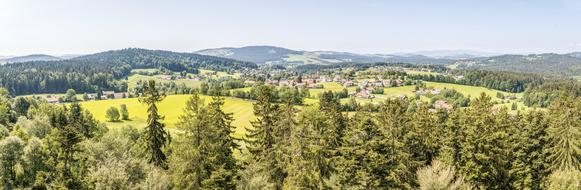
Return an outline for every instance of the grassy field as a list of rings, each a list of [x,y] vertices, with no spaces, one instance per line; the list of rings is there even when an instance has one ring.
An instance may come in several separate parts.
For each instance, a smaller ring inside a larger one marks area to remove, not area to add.
[[[227,76],[234,78],[239,78],[240,76],[240,74],[239,73],[229,74],[225,72],[218,71],[217,73],[216,71],[216,75],[213,75],[213,77],[218,78],[218,77]],[[215,72],[211,70],[206,70],[200,69],[199,72],[200,74],[204,74],[212,72]]]
[[[438,73],[434,72],[418,71],[407,69],[405,69],[405,72],[409,74],[420,75],[441,75]]]
[[[110,127],[120,127],[130,125],[139,128],[144,127],[146,123],[146,106],[140,103],[137,98],[131,98],[127,99],[121,99],[81,102],[81,105],[92,113],[96,119],[105,123]],[[252,102],[235,98],[226,98],[224,107],[224,111],[228,113],[233,113],[234,120],[233,124],[236,128],[236,136],[239,137],[245,132],[244,127],[250,126],[250,121],[254,119],[252,104]],[[160,114],[165,116],[164,123],[170,128],[174,128],[179,116],[182,114],[182,111],[190,95],[172,95],[166,97],[158,106]],[[130,115],[130,121],[112,122],[108,122],[105,116],[106,110],[112,106],[118,107],[122,104],[126,104]],[[211,97],[206,96],[202,96],[207,104],[211,101]]]
[[[337,92],[341,91],[346,87],[344,87],[340,84],[336,82],[322,82],[318,84],[324,85],[322,89],[309,89],[309,94],[310,92],[311,97],[318,97],[318,95],[326,91],[332,90],[330,91]],[[348,88],[349,92],[350,92],[354,91],[355,87],[351,88]]]
[[[481,93],[485,93],[493,98],[493,100],[499,100],[496,96],[497,93],[500,92],[506,95],[511,94],[516,96],[519,97],[523,94],[519,93],[509,93],[483,87],[470,86],[446,83],[429,82],[425,82],[428,87],[432,87],[440,89],[446,88],[450,89],[454,89],[463,94],[466,96],[470,96],[473,98],[479,97]]]

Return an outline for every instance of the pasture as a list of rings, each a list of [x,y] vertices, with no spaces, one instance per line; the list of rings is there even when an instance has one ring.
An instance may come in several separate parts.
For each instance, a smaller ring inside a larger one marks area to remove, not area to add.
[[[106,124],[111,128],[126,126],[130,125],[139,128],[145,127],[147,118],[146,111],[146,105],[139,102],[137,98],[129,98],[127,99],[119,99],[81,102],[82,107],[90,111],[96,119]],[[252,102],[240,99],[227,97],[223,109],[227,113],[233,113],[234,122],[231,124],[236,127],[235,137],[239,137],[246,132],[244,128],[250,126],[250,121],[254,120]],[[166,117],[163,121],[168,128],[174,128],[180,115],[182,115],[183,110],[190,95],[169,95],[162,102],[158,104],[159,113]],[[108,122],[105,115],[107,109],[113,106],[118,108],[122,104],[126,104],[130,115],[130,121]],[[208,96],[201,96],[204,100],[206,104],[212,101],[212,98]]]

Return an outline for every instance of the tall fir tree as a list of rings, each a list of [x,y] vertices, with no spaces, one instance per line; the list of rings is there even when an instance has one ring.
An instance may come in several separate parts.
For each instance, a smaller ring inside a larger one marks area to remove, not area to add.
[[[329,123],[326,119],[325,115],[315,109],[310,108],[300,113],[298,125],[292,129],[291,142],[289,149],[289,161],[286,170],[288,174],[287,178],[285,179],[283,189],[327,189],[328,187],[326,183],[330,173],[328,159],[325,155],[329,155],[326,152],[327,143],[322,135],[324,130],[329,129]]]
[[[163,120],[163,116],[159,115],[157,105],[160,102],[166,97],[156,89],[156,84],[154,80],[150,80],[145,90],[143,96],[138,100],[142,103],[146,104],[148,108],[147,109],[148,115],[147,124],[144,130],[144,136],[143,134],[145,148],[145,152],[148,162],[163,169],[168,169],[167,160],[166,154],[165,154],[163,149],[170,143],[171,139],[169,132],[165,130],[165,124],[161,123],[161,120]]]
[[[253,156],[257,157],[258,159],[269,151],[273,146],[275,142],[274,129],[279,118],[279,106],[273,102],[275,101],[273,94],[273,88],[262,84],[261,86],[257,87],[257,99],[253,106],[254,114],[257,119],[251,122],[252,127],[246,128],[246,139],[245,139],[247,148]]]
[[[209,178],[210,174],[207,169],[211,166],[207,159],[211,153],[211,146],[208,140],[212,134],[211,130],[208,126],[207,110],[204,105],[204,101],[200,98],[198,94],[193,94],[188,100],[183,111],[183,115],[179,116],[178,122],[176,125],[183,133],[178,134],[176,139],[172,146],[173,154],[170,160],[170,164],[171,164],[175,187],[181,189],[202,189],[202,181]]]
[[[542,189],[544,180],[548,175],[548,170],[549,163],[545,160],[546,154],[544,151],[547,145],[547,130],[548,126],[546,121],[544,112],[535,110],[522,116],[518,115],[520,122],[515,129],[513,141],[513,145],[510,151],[514,153],[514,158],[511,164],[510,174],[512,179],[512,188],[517,189]]]
[[[232,124],[233,118],[231,113],[225,113],[222,109],[224,105],[224,98],[216,95],[208,106],[208,115],[209,125],[212,129],[213,133],[210,137],[212,149],[210,159],[213,171],[212,171],[209,179],[205,180],[202,184],[208,189],[236,189],[236,183],[238,166],[234,157],[234,151],[239,149],[238,145],[234,141],[235,139],[231,136],[235,130]]]
[[[558,98],[557,98],[549,108],[548,114],[549,122],[548,134],[550,139],[549,142],[549,146],[547,150],[548,154],[548,159],[551,164],[550,169],[551,171],[562,170],[581,170],[581,101],[581,97],[574,98],[574,97],[567,95],[562,95]]]
[[[510,153],[509,148],[509,138],[507,128],[511,125],[515,125],[509,119],[506,109],[498,110],[493,108],[491,98],[482,92],[481,96],[471,103],[470,108],[458,119],[463,131],[463,136],[460,145],[460,156],[458,162],[459,168],[461,173],[478,188],[491,188],[496,189],[509,187],[510,179],[508,174],[509,168]]]
[[[408,148],[404,143],[404,136],[406,135],[409,125],[409,117],[407,113],[407,102],[399,99],[389,99],[380,105],[378,116],[378,122],[380,129],[387,139],[386,146],[388,150],[389,157],[387,157],[388,163],[384,169],[389,174],[385,177],[390,185],[388,188],[404,189],[409,189],[416,186],[414,170],[412,168],[416,167],[411,160],[411,155]]]

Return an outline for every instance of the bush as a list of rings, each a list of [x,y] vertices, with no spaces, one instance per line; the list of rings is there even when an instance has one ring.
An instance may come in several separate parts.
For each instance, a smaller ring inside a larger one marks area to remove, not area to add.
[[[121,119],[124,120],[129,120],[129,113],[127,109],[127,106],[125,104],[121,104],[120,107]]]
[[[106,117],[108,120],[109,121],[119,121],[120,115],[119,111],[118,109],[114,107],[110,107],[107,111],[106,113]]]

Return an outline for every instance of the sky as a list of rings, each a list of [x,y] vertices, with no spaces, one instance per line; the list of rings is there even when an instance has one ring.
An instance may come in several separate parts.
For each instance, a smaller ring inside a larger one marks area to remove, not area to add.
[[[161,1],[144,0],[0,0],[0,55],[22,55],[40,53],[56,55],[71,54],[84,54],[130,47],[188,52],[209,48],[246,46],[253,45],[273,45],[298,50],[328,50],[361,53],[387,53],[435,50],[468,50],[501,53],[535,53],[548,52],[563,53],[581,50],[581,1],[575,0],[404,0],[399,1],[391,0],[225,0],[188,1],[168,0]]]

